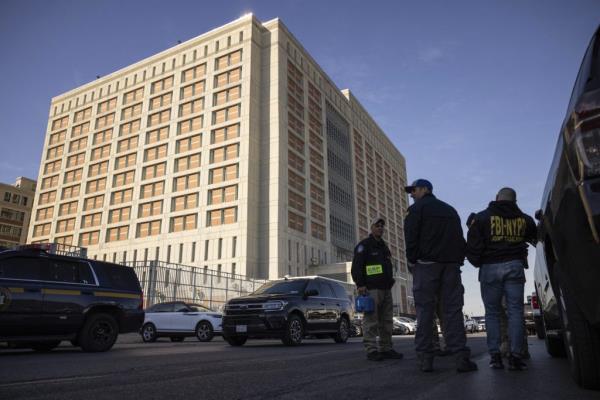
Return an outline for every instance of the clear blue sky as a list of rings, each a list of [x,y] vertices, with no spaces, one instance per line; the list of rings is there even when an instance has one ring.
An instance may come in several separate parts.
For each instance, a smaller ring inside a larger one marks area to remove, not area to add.
[[[600,0],[402,1],[155,1],[93,1],[1,0],[0,5],[0,182],[12,182],[16,176],[37,177],[51,98],[170,47],[251,12],[264,21],[279,16],[340,88],[350,88],[406,157],[409,181],[422,176],[431,180],[438,197],[454,205],[465,220],[469,212],[482,210],[502,185],[516,188],[521,208],[531,215],[538,207],[549,164],[576,73],[588,41],[600,21]],[[464,266],[466,312],[483,313],[475,268]],[[527,292],[532,292],[532,273],[528,272]]]

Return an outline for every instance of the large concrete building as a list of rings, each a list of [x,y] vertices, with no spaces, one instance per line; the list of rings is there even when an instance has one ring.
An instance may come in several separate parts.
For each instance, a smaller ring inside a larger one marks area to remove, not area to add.
[[[17,245],[26,243],[36,187],[36,181],[22,177],[18,177],[14,185],[0,183],[0,247],[12,247]]]
[[[35,216],[29,234],[29,242],[51,241],[86,246],[91,256],[113,261],[157,259],[261,278],[306,274],[308,266],[350,260],[356,240],[368,234],[370,218],[377,214],[387,217],[386,235],[400,282],[396,297],[399,310],[407,310],[410,284],[406,266],[402,221],[408,202],[402,190],[406,180],[405,159],[348,89],[341,92],[278,18],[262,24],[253,15],[249,15],[52,99],[39,177],[40,185],[34,206]]]

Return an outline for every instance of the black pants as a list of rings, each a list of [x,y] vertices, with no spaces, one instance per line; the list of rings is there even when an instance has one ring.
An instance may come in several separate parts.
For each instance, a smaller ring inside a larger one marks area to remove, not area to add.
[[[447,350],[453,353],[468,351],[464,326],[463,308],[464,302],[463,298],[464,290],[461,280],[461,273],[459,264],[444,264],[440,263],[426,264],[417,263],[413,269],[413,293],[417,315],[418,324],[415,339],[416,351],[420,353],[430,353],[434,351],[432,326],[436,308],[436,299],[440,299],[442,306],[442,313],[441,318],[444,322],[443,333]]]

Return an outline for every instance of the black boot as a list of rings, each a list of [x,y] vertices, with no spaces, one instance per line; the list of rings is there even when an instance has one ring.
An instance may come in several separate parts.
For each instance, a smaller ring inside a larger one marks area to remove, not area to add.
[[[433,359],[434,357],[432,353],[418,353],[418,355],[419,367],[422,372],[432,372],[433,370]]]
[[[455,355],[456,366],[457,372],[467,372],[476,371],[478,368],[476,364],[470,360],[470,352],[460,352]]]
[[[491,355],[491,359],[489,364],[490,368],[495,369],[503,369],[504,367],[502,360],[501,354],[500,353],[496,353]]]
[[[511,354],[509,357],[509,362],[508,360],[509,365],[508,369],[512,371],[520,371],[527,370],[527,366],[521,359],[521,358]]]

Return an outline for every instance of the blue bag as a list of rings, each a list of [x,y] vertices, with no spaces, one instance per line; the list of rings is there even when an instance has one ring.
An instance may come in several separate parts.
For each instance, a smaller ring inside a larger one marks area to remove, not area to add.
[[[371,296],[367,295],[360,295],[356,297],[355,302],[355,308],[357,312],[370,313],[374,311],[374,300]]]

